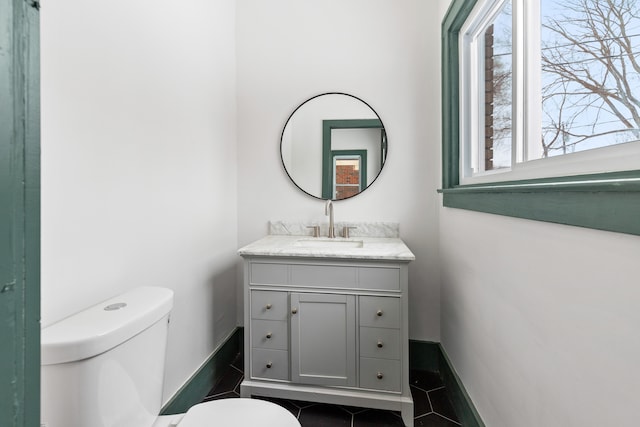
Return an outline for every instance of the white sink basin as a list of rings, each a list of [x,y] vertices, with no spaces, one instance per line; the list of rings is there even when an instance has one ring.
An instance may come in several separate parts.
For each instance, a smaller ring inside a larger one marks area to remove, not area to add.
[[[335,238],[337,239],[319,238],[309,238],[307,239],[300,239],[293,243],[294,246],[309,248],[343,249],[352,248],[363,248],[363,240],[350,240]]]

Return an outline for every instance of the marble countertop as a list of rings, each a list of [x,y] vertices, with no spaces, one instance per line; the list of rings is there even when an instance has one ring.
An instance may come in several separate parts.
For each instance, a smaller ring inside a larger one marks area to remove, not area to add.
[[[242,256],[265,256],[288,257],[351,259],[407,261],[415,260],[415,256],[400,238],[394,237],[358,237],[329,239],[325,237],[316,238],[307,236],[277,235],[269,235],[261,239],[239,249],[238,253]]]

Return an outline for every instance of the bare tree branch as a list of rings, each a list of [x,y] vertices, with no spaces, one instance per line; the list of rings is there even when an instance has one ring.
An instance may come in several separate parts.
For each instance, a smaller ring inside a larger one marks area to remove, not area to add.
[[[549,151],[576,145],[588,140],[630,132],[636,138],[640,138],[640,54],[640,41],[633,43],[640,27],[640,2],[633,0],[563,0],[564,14],[559,14],[542,23],[543,28],[554,40],[545,39],[541,57],[544,82],[542,98],[547,132],[542,135],[543,155],[547,156]],[[585,120],[591,120],[589,128],[591,133],[575,132],[578,127],[585,127]],[[621,126],[613,126],[614,122],[606,116],[613,118]]]

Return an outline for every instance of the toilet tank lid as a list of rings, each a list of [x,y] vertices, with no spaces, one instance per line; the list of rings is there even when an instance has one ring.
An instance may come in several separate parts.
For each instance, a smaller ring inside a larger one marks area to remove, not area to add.
[[[113,348],[148,328],[160,320],[171,311],[173,304],[173,291],[167,288],[155,287],[139,287],[79,312],[45,328],[41,332],[41,365],[47,365],[77,361],[96,356]]]

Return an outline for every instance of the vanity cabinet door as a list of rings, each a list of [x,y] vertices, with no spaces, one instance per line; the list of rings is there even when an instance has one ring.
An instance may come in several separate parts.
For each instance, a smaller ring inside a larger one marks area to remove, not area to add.
[[[291,380],[296,383],[335,386],[356,386],[356,348],[355,333],[356,329],[355,296],[317,293],[291,293]]]

